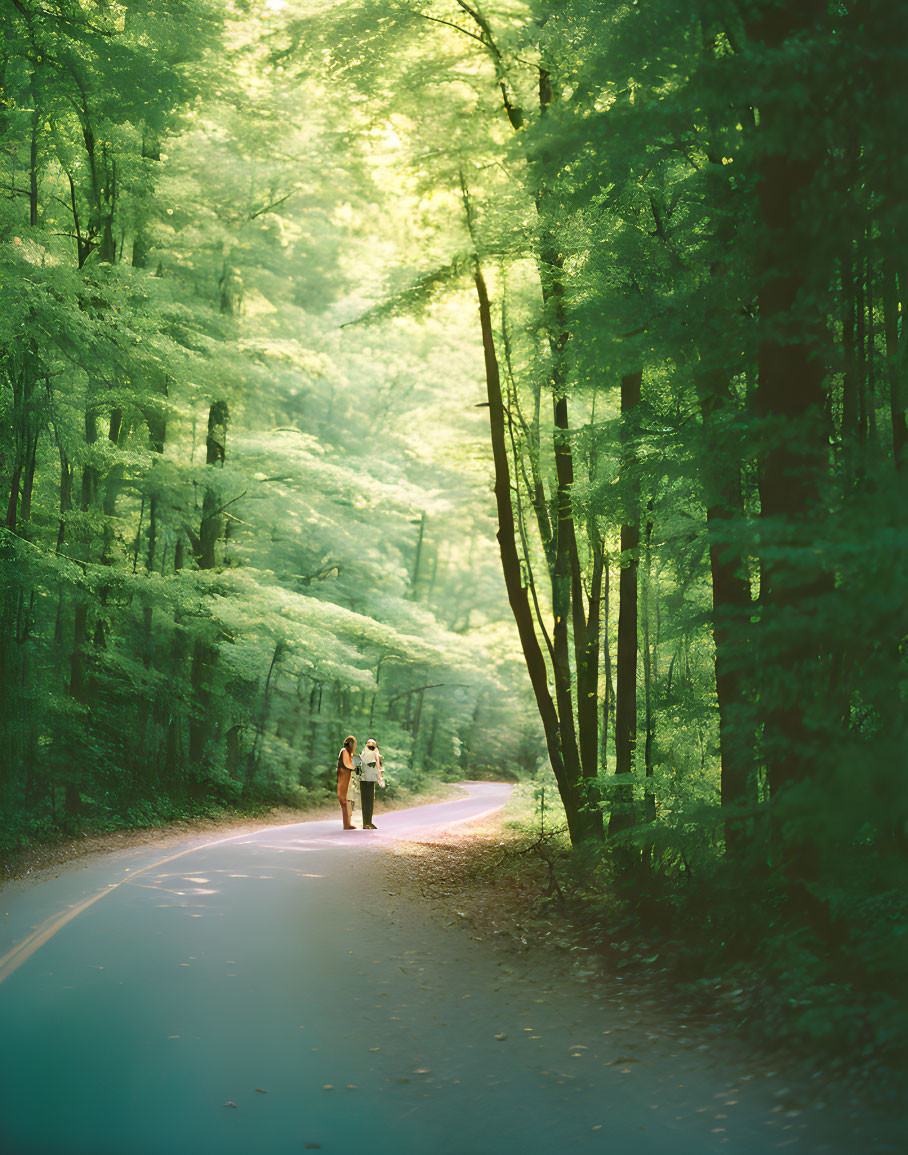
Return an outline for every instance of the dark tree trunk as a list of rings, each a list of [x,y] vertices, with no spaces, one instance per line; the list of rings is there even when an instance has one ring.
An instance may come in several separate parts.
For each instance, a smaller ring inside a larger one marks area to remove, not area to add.
[[[604,558],[604,585],[602,615],[602,634],[603,674],[604,691],[603,697],[601,735],[600,740],[600,761],[603,774],[607,771],[608,761],[608,742],[614,710],[614,687],[612,670],[610,634],[610,559]]]
[[[21,477],[24,465],[20,459],[16,463],[13,473],[10,489],[10,494],[7,506],[5,521],[6,528],[15,533],[18,517]]]
[[[652,568],[652,539],[653,523],[648,515],[645,530],[644,563],[644,579],[641,599],[643,643],[644,728],[644,821],[654,822],[656,817],[656,802],[653,787],[653,748],[655,736],[655,724],[652,700],[653,667],[651,646],[650,615]],[[648,514],[652,513],[653,503],[651,499],[648,505]]]
[[[38,224],[39,197],[38,190],[38,157],[39,153],[38,144],[42,121],[35,98],[34,88],[32,91],[32,101],[35,106],[33,110],[32,119],[30,146],[29,187],[29,221],[30,227],[35,228]]]
[[[87,463],[83,466],[82,479],[81,502],[83,511],[89,509],[97,501],[98,479],[98,473],[94,466]],[[87,445],[92,446],[98,441],[97,417],[93,409],[87,409],[85,415],[85,440]]]
[[[218,656],[218,648],[201,638],[194,643],[190,681],[193,699],[193,707],[189,722],[189,758],[195,765],[202,761],[206,746],[214,738],[210,714],[212,695],[212,680]],[[203,570],[214,569],[216,562],[215,546],[220,533],[221,523],[218,494],[209,485],[205,490],[197,556],[198,567]],[[209,412],[206,446],[206,462],[209,467],[222,466],[225,460],[226,436],[229,412],[225,402],[214,402]]]
[[[579,765],[566,763],[562,746],[562,735],[558,711],[549,691],[547,665],[536,635],[533,614],[523,577],[516,537],[500,373],[495,347],[489,298],[481,267],[476,259],[474,276],[479,305],[490,419],[490,434],[495,473],[495,493],[498,517],[498,539],[507,594],[518,631],[531,683],[545,734],[547,749],[565,809],[572,842],[579,842],[593,835],[587,816],[581,812],[578,793]]]
[[[279,641],[275,647],[264,686],[260,716],[252,747],[247,759],[247,769],[244,782],[244,790],[248,791],[251,787],[258,769],[261,755],[261,747],[264,737],[272,693],[272,680],[276,666],[284,649],[284,643]]]
[[[226,769],[229,776],[235,780],[239,780],[241,776],[241,746],[240,737],[242,728],[238,725],[234,725],[226,732]]]
[[[60,552],[65,541],[66,515],[72,508],[73,469],[62,446],[58,444],[60,463],[60,483],[59,512],[60,516],[56,546],[56,552]]]
[[[844,359],[842,419],[841,424],[842,439],[846,460],[849,464],[859,439],[859,428],[860,414],[856,325],[856,278],[850,255],[842,264],[843,316],[843,355]]]
[[[731,459],[716,428],[732,399],[726,369],[699,371],[695,378],[703,423],[710,450],[702,456],[701,482],[707,507],[707,531],[711,572],[716,686],[719,714],[721,773],[721,804],[730,811],[739,810],[748,800],[749,783],[754,773],[753,746],[754,736],[745,715],[743,674],[753,602],[746,562],[732,533],[745,521],[739,462]],[[737,857],[745,848],[745,822],[740,816],[725,819],[725,845],[727,854]]]
[[[770,155],[762,162],[758,192],[765,225],[762,279],[758,300],[762,337],[759,343],[757,409],[770,428],[759,479],[761,510],[768,540],[778,539],[781,532],[792,535],[792,545],[809,533],[808,522],[819,511],[818,481],[824,466],[824,369],[817,346],[816,334],[810,335],[803,321],[796,326],[796,336],[784,340],[779,331],[790,329],[792,314],[803,308],[804,270],[809,264],[804,222],[799,218],[799,202],[816,169],[812,158]],[[772,793],[811,774],[812,763],[805,731],[803,705],[777,702],[765,719],[768,780]],[[795,621],[800,604],[820,592],[820,575],[796,553],[796,561],[789,560],[790,549],[763,556],[761,600],[775,621]],[[793,630],[786,648],[774,656],[779,664],[795,670],[809,661],[812,652],[802,626]],[[788,255],[780,271],[779,253]],[[806,667],[803,671],[805,684],[811,684]],[[859,438],[865,426],[860,420]]]
[[[22,521],[26,523],[31,520],[31,509],[37,458],[38,430],[34,429],[31,433],[31,437],[27,446],[24,473],[22,479],[22,486],[20,508],[20,516]]]
[[[424,539],[426,520],[426,513],[423,511],[420,518],[409,590],[408,595],[412,600],[416,600],[416,594],[417,582],[419,577],[420,565]]]
[[[893,456],[897,468],[901,468],[904,459],[908,428],[903,377],[905,371],[904,358],[900,356],[901,341],[899,331],[900,312],[899,307],[899,289],[902,279],[897,277],[891,259],[884,261],[883,280],[884,332],[885,338],[886,361]]]
[[[822,600],[832,587],[829,572],[823,570],[822,551],[806,548],[828,517],[820,502],[822,482],[828,468],[827,403],[823,358],[824,320],[815,302],[826,277],[824,248],[817,238],[815,212],[807,200],[824,155],[815,119],[827,115],[818,99],[796,107],[776,94],[769,94],[761,107],[757,143],[763,150],[755,175],[762,230],[757,249],[759,339],[756,409],[765,433],[759,473],[762,538],[770,547],[761,553],[760,636],[764,642],[760,699],[763,721],[763,750],[775,821],[774,831],[791,902],[809,911],[817,926],[828,917],[824,906],[809,890],[809,880],[816,876],[816,843],[806,836],[807,813],[786,824],[787,803],[801,806],[806,794],[793,795],[790,789],[812,780],[819,769],[819,742],[828,749],[836,723],[828,703],[831,669],[828,633],[818,634]],[[825,0],[805,0],[805,4],[757,8],[748,32],[771,54],[824,18]],[[863,302],[857,297],[858,353],[862,351]],[[866,412],[859,412],[859,441],[866,431]],[[816,147],[789,146],[792,141],[817,141]]]

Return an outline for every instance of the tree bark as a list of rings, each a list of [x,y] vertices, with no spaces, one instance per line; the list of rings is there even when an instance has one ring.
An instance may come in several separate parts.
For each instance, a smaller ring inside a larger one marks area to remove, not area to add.
[[[426,514],[423,510],[420,518],[410,583],[410,588],[408,592],[408,597],[412,600],[416,600],[416,588],[419,575],[422,551],[423,547],[426,521]]]
[[[716,692],[718,704],[721,771],[720,787],[721,805],[731,811],[739,810],[748,801],[748,788],[754,772],[753,737],[744,714],[744,670],[753,601],[746,561],[733,537],[733,526],[743,524],[744,514],[739,461],[731,461],[716,428],[732,398],[726,369],[697,370],[694,379],[708,448],[701,458],[701,484],[706,504],[712,594]],[[726,854],[738,858],[746,847],[746,826],[739,814],[725,819],[724,828]]]
[[[621,568],[619,582],[619,611],[616,668],[616,700],[615,733],[616,761],[615,774],[617,781],[634,772],[637,725],[638,601],[638,568],[639,526],[637,506],[639,499],[638,487],[633,478],[628,482],[625,500],[625,522],[621,528]],[[624,443],[623,468],[632,474],[636,464],[636,452],[632,444],[633,433],[632,424],[641,398],[642,370],[623,375],[621,382],[622,439]],[[633,825],[635,820],[633,786],[631,782],[612,787],[612,805],[609,823],[609,834],[614,835]]]
[[[655,724],[652,706],[652,684],[653,678],[650,625],[650,612],[652,569],[652,536],[653,526],[651,518],[653,503],[650,499],[644,537],[644,577],[641,601],[643,642],[644,727],[644,821],[654,822],[656,817],[656,804],[652,781],[654,776],[653,749],[655,734]]]
[[[210,713],[212,694],[212,678],[218,655],[218,648],[202,638],[197,638],[194,644],[190,679],[193,698],[193,706],[189,723],[189,755],[191,763],[198,764],[203,760],[206,746],[212,737]],[[219,497],[212,486],[206,486],[199,535],[197,562],[200,570],[214,569],[216,562],[215,548],[222,522],[219,513]],[[230,413],[225,402],[215,402],[210,406],[206,444],[206,464],[210,467],[222,466],[225,460],[227,427]]]
[[[769,547],[761,551],[760,625],[762,676],[759,697],[763,721],[763,750],[776,838],[790,902],[807,911],[817,927],[828,922],[828,909],[808,888],[817,871],[817,842],[807,834],[808,810],[801,810],[794,821],[784,821],[793,806],[804,807],[809,794],[791,790],[812,780],[820,767],[819,750],[829,747],[836,724],[829,691],[835,662],[830,660],[828,633],[819,633],[822,602],[833,586],[819,549],[807,548],[829,516],[821,501],[822,482],[828,469],[827,400],[823,359],[824,321],[815,302],[826,258],[808,197],[823,160],[822,139],[815,120],[827,114],[819,104],[792,105],[785,97],[768,91],[754,142],[761,151],[754,176],[762,227],[756,250],[758,333],[756,409],[765,434],[759,467],[761,538]],[[805,0],[805,4],[759,7],[748,29],[752,39],[777,59],[789,40],[813,29],[826,13],[825,0]],[[866,413],[859,413],[859,440],[864,437]],[[857,321],[863,317],[861,297],[857,301]]]
[[[479,306],[490,420],[490,435],[495,473],[495,494],[498,519],[498,539],[507,594],[518,632],[537,706],[543,726],[549,758],[563,801],[572,842],[579,843],[593,834],[588,818],[580,809],[578,791],[579,764],[566,764],[562,744],[562,733],[558,711],[549,691],[546,661],[535,632],[534,619],[523,577],[516,537],[500,373],[494,338],[488,293],[480,262],[475,258],[474,278]]]
[[[889,403],[893,457],[896,467],[900,469],[905,458],[905,446],[908,439],[908,427],[903,379],[904,369],[904,357],[899,354],[903,339],[899,333],[899,289],[902,278],[897,278],[892,259],[887,256],[884,261],[883,284],[884,330],[886,355],[886,374],[888,383]]]

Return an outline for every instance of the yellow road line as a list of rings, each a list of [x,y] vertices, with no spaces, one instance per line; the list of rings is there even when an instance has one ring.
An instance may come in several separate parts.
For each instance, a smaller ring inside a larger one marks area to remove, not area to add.
[[[120,886],[144,872],[166,864],[191,853],[242,838],[251,837],[279,827],[271,827],[246,834],[236,835],[195,846],[133,871],[115,883],[109,885],[93,896],[70,908],[49,917],[28,937],[0,958],[0,984],[8,977],[66,924],[100,899],[111,893]],[[286,825],[299,825],[291,823]]]
[[[0,958],[0,983],[10,976],[55,934],[74,918],[99,900],[142,873],[174,861],[188,854],[243,838],[251,839],[268,832],[307,823],[287,823],[229,837],[195,846],[135,870],[116,882],[109,885],[91,897],[62,912],[52,915],[36,928],[32,934]],[[448,823],[442,822],[427,828],[431,829],[438,825],[453,825],[487,816],[502,807],[498,806],[480,814]]]

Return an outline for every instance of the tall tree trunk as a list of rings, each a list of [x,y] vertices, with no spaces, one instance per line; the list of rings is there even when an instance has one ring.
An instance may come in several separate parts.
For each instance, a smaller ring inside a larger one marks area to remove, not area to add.
[[[740,542],[734,539],[735,526],[743,526],[745,518],[739,461],[730,459],[728,448],[722,443],[721,422],[732,400],[727,369],[697,370],[695,377],[701,415],[708,442],[708,451],[701,456],[701,483],[707,508],[707,531],[711,574],[716,688],[718,705],[721,770],[721,805],[730,812],[724,826],[726,854],[737,858],[746,846],[745,822],[738,812],[745,805],[755,768],[753,758],[753,733],[749,731],[744,702],[745,690],[743,676],[753,602],[746,561],[741,552]]]
[[[603,682],[604,686],[600,743],[600,761],[602,773],[606,774],[608,765],[608,740],[614,712],[614,686],[612,670],[610,632],[610,560],[605,556],[604,563],[604,583],[602,617]]]
[[[816,157],[779,153],[765,155],[760,167],[758,194],[764,225],[758,301],[761,336],[758,353],[757,410],[770,429],[759,475],[761,510],[767,540],[778,539],[780,532],[792,535],[791,546],[763,557],[761,601],[777,620],[794,622],[800,603],[819,592],[816,568],[791,547],[798,545],[811,517],[817,515],[819,502],[818,480],[824,465],[824,367],[819,352],[817,335],[802,318],[792,327],[793,319],[805,306],[802,296],[805,286],[805,269],[810,266],[807,222],[801,217],[800,202],[818,166]],[[777,702],[766,718],[768,776],[772,792],[810,775],[813,766],[804,727],[803,705]],[[800,668],[813,654],[802,629],[793,630],[785,647],[778,643],[775,658],[782,665]],[[761,115],[761,130],[781,135],[784,128],[765,112]],[[794,20],[804,19],[791,8]],[[858,320],[864,312],[859,299]]]
[[[416,594],[417,582],[419,577],[420,565],[424,539],[426,520],[426,512],[422,511],[419,523],[409,590],[408,597],[413,600],[416,600]]]
[[[31,98],[34,106],[32,116],[30,146],[29,181],[29,221],[30,227],[35,228],[38,224],[39,197],[38,184],[38,161],[39,153],[38,144],[42,121],[37,104],[35,89],[31,88]]]
[[[557,482],[556,509],[551,566],[553,622],[551,648],[556,718],[553,730],[542,717],[548,745],[556,738],[562,779],[553,763],[565,806],[575,811],[576,836],[602,838],[602,818],[595,785],[598,774],[598,714],[595,697],[581,707],[575,722],[568,631],[572,622],[576,636],[587,637],[587,624],[582,597],[582,581],[572,505],[573,461],[569,435],[568,412],[564,375],[564,354],[569,335],[565,323],[562,276],[563,258],[556,238],[557,222],[548,218],[549,190],[545,179],[552,164],[543,151],[538,151],[530,167],[535,207],[543,229],[536,261],[543,300],[553,315],[548,335],[552,359],[551,377],[554,411],[554,448]],[[475,39],[482,43],[492,63],[508,123],[516,133],[524,126],[524,110],[517,104],[491,24],[479,8],[462,3],[461,7],[479,29]],[[538,68],[538,107],[543,118],[555,98],[548,68]],[[598,662],[592,672],[584,658],[584,682],[587,687],[598,677]],[[499,370],[489,323],[488,341],[492,346],[499,403],[501,395]],[[545,659],[540,649],[539,658],[545,670]],[[474,232],[467,203],[468,224]],[[506,455],[502,467],[509,473]],[[477,279],[482,276],[477,259]],[[544,711],[537,693],[541,717]],[[506,453],[503,433],[502,448]]]
[[[793,795],[789,789],[812,780],[818,769],[818,735],[827,746],[835,723],[822,688],[830,685],[829,641],[818,635],[819,602],[832,586],[818,550],[806,548],[828,516],[820,503],[821,481],[827,468],[826,396],[822,355],[824,325],[815,302],[825,256],[815,237],[815,217],[806,200],[822,160],[820,137],[813,118],[827,115],[820,106],[796,106],[772,92],[761,106],[757,143],[763,150],[755,176],[762,231],[757,250],[759,339],[756,408],[765,432],[759,474],[762,540],[770,546],[761,552],[760,633],[765,642],[760,698],[763,715],[763,751],[776,824],[774,830],[791,901],[810,911],[817,923],[827,915],[806,884],[816,875],[816,843],[806,835],[807,812],[791,823],[782,820],[788,809],[780,803],[804,805],[805,791]],[[789,40],[814,27],[827,10],[824,0],[806,0],[805,4],[756,8],[749,30],[752,39],[777,57]],[[789,142],[814,140],[818,144],[806,148]],[[866,412],[861,414],[859,436],[866,430]],[[857,299],[857,320],[863,319],[863,304]]]
[[[619,611],[616,668],[616,713],[615,717],[616,777],[619,784],[622,777],[634,772],[637,725],[638,603],[639,492],[633,473],[636,463],[636,451],[633,445],[637,407],[641,398],[642,370],[623,375],[621,382],[621,412],[622,416],[623,466],[632,476],[625,495],[625,522],[621,528],[621,568],[619,582]],[[609,824],[609,835],[615,835],[635,822],[633,786],[631,782],[612,787],[612,806]]]
[[[247,757],[247,768],[244,781],[244,792],[249,792],[259,767],[262,746],[271,700],[273,675],[284,649],[284,644],[281,640],[275,646],[263,690],[261,711],[253,742],[252,748]]]
[[[495,347],[489,298],[480,263],[476,257],[474,267],[474,278],[479,306],[490,420],[490,435],[495,475],[495,494],[498,518],[498,539],[507,594],[516,625],[545,736],[548,755],[562,797],[572,842],[580,842],[591,834],[588,817],[581,811],[578,792],[579,762],[566,763],[562,746],[562,735],[558,711],[549,691],[546,661],[536,635],[532,610],[523,578],[515,530],[515,512],[513,507],[499,364]]]
[[[643,654],[644,718],[644,821],[654,822],[656,817],[656,805],[653,787],[653,747],[655,735],[655,724],[652,703],[652,686],[653,678],[650,623],[650,612],[652,577],[652,538],[653,524],[651,518],[653,503],[651,499],[647,505],[648,512],[644,537],[644,574],[641,603]]]
[[[899,304],[899,289],[902,278],[897,278],[892,258],[888,254],[884,260],[883,281],[884,331],[886,355],[886,373],[888,385],[893,458],[897,468],[901,468],[905,455],[905,446],[908,439],[908,427],[903,379],[905,370],[904,357],[899,354],[904,337],[899,334],[900,311]]]
[[[190,678],[193,702],[189,725],[189,755],[191,763],[198,764],[203,760],[205,748],[214,736],[210,716],[212,694],[212,680],[218,654],[218,648],[203,638],[197,638],[194,645]],[[216,562],[215,545],[219,537],[222,521],[220,517],[219,496],[213,486],[206,486],[199,534],[198,567],[204,570],[214,569]],[[225,459],[229,411],[225,402],[215,402],[210,406],[206,447],[206,465],[213,468],[222,466]]]
[[[852,265],[851,251],[842,264],[843,316],[843,356],[844,362],[842,418],[841,431],[847,469],[859,439],[859,424],[860,420],[857,342],[856,331],[857,305],[856,273]]]
[[[96,468],[91,464],[87,462],[83,465],[82,477],[81,500],[82,509],[87,510],[96,502],[98,486],[98,473]],[[96,443],[98,439],[97,414],[91,405],[85,412],[85,442],[90,447]]]

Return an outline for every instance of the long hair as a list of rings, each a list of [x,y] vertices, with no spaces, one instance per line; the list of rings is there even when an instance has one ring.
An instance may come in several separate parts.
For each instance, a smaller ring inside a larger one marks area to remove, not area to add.
[[[356,744],[356,740],[354,736],[350,735],[351,736],[346,737],[342,745],[347,748],[348,752],[352,753],[354,748]]]

